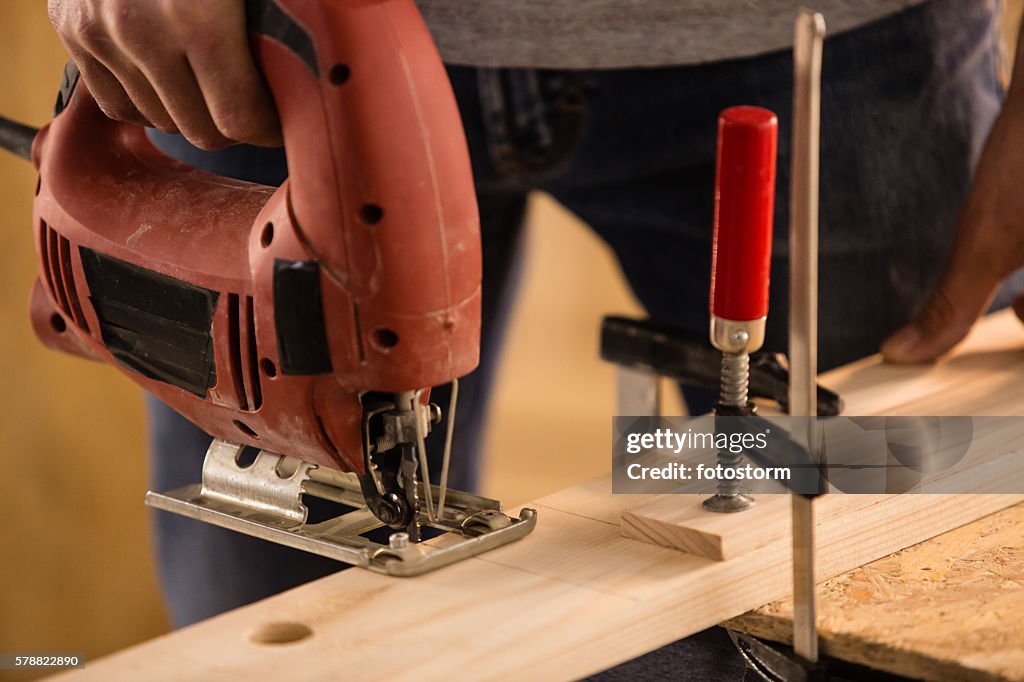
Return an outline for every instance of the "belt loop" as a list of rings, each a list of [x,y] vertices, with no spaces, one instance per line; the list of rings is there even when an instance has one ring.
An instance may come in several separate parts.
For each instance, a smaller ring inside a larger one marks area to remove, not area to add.
[[[479,94],[488,150],[496,172],[508,178],[521,178],[530,173],[544,173],[552,170],[564,161],[575,148],[581,136],[583,111],[583,91],[585,83],[585,72],[524,69],[501,69],[479,68],[477,72]]]
[[[484,134],[489,155],[497,173],[503,177],[518,175],[517,169],[518,165],[510,131],[502,70],[482,67],[476,70],[479,96],[483,122]]]

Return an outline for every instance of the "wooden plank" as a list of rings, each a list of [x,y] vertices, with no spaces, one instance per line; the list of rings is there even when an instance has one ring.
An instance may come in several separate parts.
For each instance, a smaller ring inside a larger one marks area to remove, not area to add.
[[[872,356],[824,374],[820,382],[841,394],[844,400],[844,414],[853,416],[898,414],[909,415],[1020,415],[1024,406],[1019,394],[1020,381],[1024,376],[1024,341],[1022,337],[1021,324],[1009,309],[987,317],[978,324],[951,356],[937,363],[925,365],[891,365],[883,362],[879,356]]]
[[[147,679],[327,679],[342,669],[347,679],[443,679],[458,671],[472,670],[474,679],[571,679],[601,670],[786,594],[789,588],[789,542],[777,542],[750,556],[719,563],[622,537],[616,525],[543,506],[538,508],[543,522],[529,539],[441,571],[406,581],[355,570],[347,571],[150,642],[71,673],[74,679]],[[950,528],[1022,497],[986,496],[981,504],[964,496],[892,496],[848,520],[838,519],[821,530],[821,574],[827,577],[933,535],[936,528]],[[293,644],[258,644],[250,638],[262,629],[285,622],[305,626],[313,635]]]
[[[620,527],[624,537],[655,544],[715,560],[730,559],[748,554],[773,543],[788,540],[791,512],[789,494],[756,495],[756,506],[747,512],[731,514],[709,512],[703,508],[704,495],[661,495],[645,504],[622,511]],[[865,495],[830,495],[820,498],[816,505],[816,516],[820,524],[837,515],[854,514],[865,507],[877,503],[879,496]],[[756,530],[752,530],[752,524],[756,524]]]
[[[1007,344],[1006,340],[1020,335],[1019,322],[1009,310],[991,317],[984,332],[972,334],[969,342],[947,361],[929,366],[896,366],[885,364],[876,355],[827,374],[821,382],[841,393],[845,403],[844,414],[849,416],[892,414],[925,415],[995,415],[1020,414],[1019,406],[1013,396],[1024,375],[1024,351],[1019,344]],[[751,552],[776,539],[768,528],[784,533],[788,527],[781,520],[789,515],[788,501],[759,502],[758,533],[750,533],[743,514],[724,515],[706,512],[697,497],[664,495],[649,498],[623,512],[622,532],[625,536],[719,560]],[[839,513],[855,511],[856,501],[825,498],[818,502],[818,517],[829,514],[835,504]],[[991,438],[997,448],[1005,445],[997,433]],[[971,490],[985,490],[984,482],[974,482]],[[969,412],[961,405],[963,399],[971,400]],[[999,474],[991,468],[979,473],[993,475]],[[764,518],[774,519],[767,527],[761,525]],[[870,391],[863,390],[865,386],[876,387]],[[1014,471],[1013,466],[1001,471]]]
[[[1024,506],[1018,505],[829,580],[818,588],[822,651],[837,657],[908,676],[945,681],[990,680],[1024,680],[1024,637],[1020,613],[1024,613],[1024,551],[1021,547],[1021,530],[1024,526]],[[727,622],[727,626],[773,641],[791,642],[792,600],[786,598]]]
[[[443,679],[455,674],[483,679],[568,679],[596,672],[788,594],[790,546],[784,535],[748,556],[716,562],[622,537],[617,521],[622,509],[638,504],[635,496],[610,496],[610,480],[606,477],[540,500],[537,531],[523,541],[416,579],[395,579],[357,570],[345,571],[89,664],[86,669],[67,673],[74,679],[334,679]],[[856,514],[837,517],[820,528],[819,576],[836,575],[1012,504],[1022,495],[883,496]],[[1022,336],[1005,315],[987,320],[963,352],[987,345],[997,352],[1021,344]],[[979,390],[965,390],[964,375],[993,376],[1005,371],[1005,358],[997,353],[987,371],[982,362],[959,373],[959,391],[946,393],[948,411],[973,414],[972,400]],[[869,411],[874,387],[856,376],[878,376],[874,365],[837,376],[845,383],[847,400]],[[904,406],[943,388],[949,376],[937,366],[916,371],[936,378],[935,386],[912,381]],[[312,634],[291,644],[263,644],[252,640],[274,623],[295,623],[298,627],[277,626],[276,632],[307,631]],[[1024,396],[1016,389],[1004,397],[1010,414],[1022,412]]]
[[[756,508],[740,513],[726,514],[711,512],[703,508],[704,495],[660,495],[622,512],[621,529],[624,536],[716,560],[742,556],[788,536],[791,512],[789,495],[755,495]],[[1020,467],[1021,451],[1024,446],[1024,419],[1010,420],[988,421],[985,426],[973,424],[973,432],[969,431],[972,454],[942,470],[931,473],[916,494],[968,490],[974,494],[1024,490],[1024,467]],[[818,498],[815,504],[818,525],[828,523],[831,517],[857,515],[863,507],[876,503],[874,496],[859,494],[829,494]],[[845,447],[870,448],[884,452],[885,436],[879,432],[864,433],[855,425]],[[949,450],[938,449],[929,453],[941,462],[947,453],[951,458],[963,455],[959,442],[954,439],[949,442]],[[829,445],[842,444],[846,435],[837,431]],[[751,523],[756,523],[757,532],[751,532]]]

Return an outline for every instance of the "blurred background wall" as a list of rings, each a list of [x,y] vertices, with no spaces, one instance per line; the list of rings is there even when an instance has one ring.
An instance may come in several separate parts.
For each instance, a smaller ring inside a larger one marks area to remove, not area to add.
[[[36,341],[27,321],[27,296],[35,276],[31,221],[31,200],[36,179],[30,164],[0,152],[0,325],[0,506],[0,651],[69,651],[95,656],[162,632],[166,626],[157,595],[144,508],[145,474],[143,417],[138,392],[114,371],[45,350]],[[49,118],[66,55],[47,22],[46,3],[18,0],[0,5],[0,113],[39,126]]]
[[[0,502],[4,523],[0,524],[0,651],[82,651],[89,659],[157,635],[166,628],[150,552],[147,511],[142,502],[146,486],[144,419],[139,392],[114,370],[44,350],[34,339],[27,320],[27,296],[35,274],[31,226],[31,198],[36,176],[28,164],[4,154],[0,159],[0,283]],[[611,254],[580,223],[545,196],[537,196],[530,207],[526,264],[518,306],[506,342],[488,437],[484,492],[512,504],[529,500],[608,470],[609,417],[614,411],[614,373],[597,359],[598,323],[603,313],[638,313],[638,308],[621,281]],[[45,3],[17,0],[0,5],[0,113],[39,126],[49,117],[65,55],[47,21]],[[1011,0],[1006,32],[1011,35],[1024,0]],[[31,676],[0,672],[0,679],[26,679]]]

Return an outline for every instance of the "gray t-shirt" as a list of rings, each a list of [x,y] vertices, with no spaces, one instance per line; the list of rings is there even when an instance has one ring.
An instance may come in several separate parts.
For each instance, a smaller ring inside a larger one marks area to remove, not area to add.
[[[416,0],[446,62],[463,65],[550,68],[616,68],[691,64],[757,55],[788,48],[792,45],[793,23],[799,8],[806,5],[824,14],[830,36],[846,31],[923,2],[922,0],[676,0]]]

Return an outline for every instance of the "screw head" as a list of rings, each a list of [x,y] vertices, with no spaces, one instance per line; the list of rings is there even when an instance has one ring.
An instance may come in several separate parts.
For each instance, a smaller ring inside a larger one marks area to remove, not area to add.
[[[409,536],[407,532],[397,532],[391,534],[389,537],[389,547],[393,550],[401,550],[407,548],[409,540]]]
[[[749,335],[747,331],[741,329],[734,332],[731,336],[731,341],[738,345],[745,346],[749,341]]]
[[[704,500],[703,506],[706,510],[718,513],[733,513],[743,511],[755,505],[755,500],[751,496],[741,493],[726,495],[720,494],[716,494],[711,497]]]

